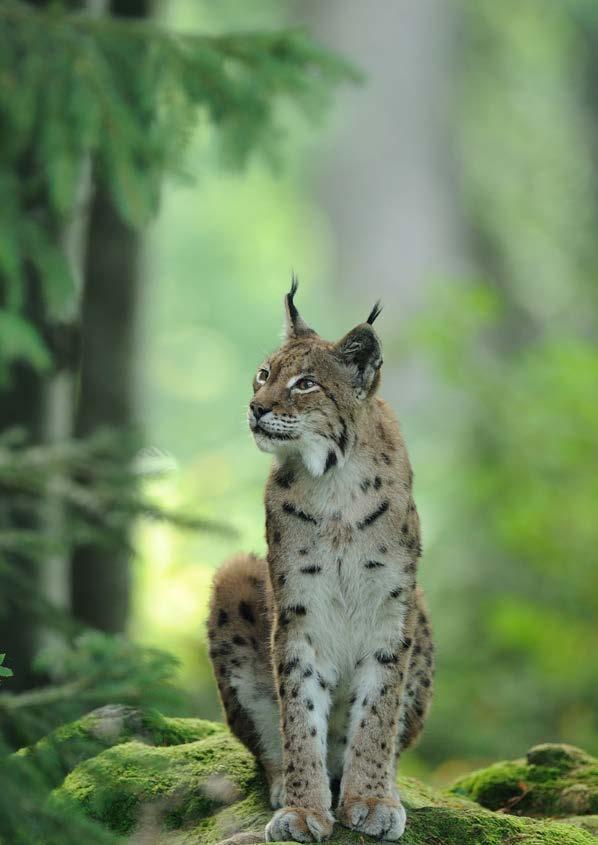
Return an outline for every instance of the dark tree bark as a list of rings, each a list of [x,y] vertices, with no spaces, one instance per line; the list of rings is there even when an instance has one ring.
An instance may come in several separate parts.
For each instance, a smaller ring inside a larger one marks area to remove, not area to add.
[[[85,437],[107,426],[126,435],[136,428],[134,375],[137,304],[139,295],[141,236],[122,219],[109,194],[98,179],[91,205],[82,310],[83,349],[79,393],[75,421],[75,435]],[[117,532],[110,547],[97,544],[81,545],[74,550],[71,567],[71,610],[78,621],[103,631],[115,633],[125,631],[130,607],[131,578],[128,548],[129,526],[122,526]],[[145,0],[113,0],[109,11],[117,17],[140,17],[149,15],[151,5]]]

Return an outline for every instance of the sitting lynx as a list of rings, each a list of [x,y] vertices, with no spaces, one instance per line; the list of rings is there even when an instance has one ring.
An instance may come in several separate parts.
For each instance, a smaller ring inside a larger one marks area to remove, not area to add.
[[[266,828],[266,840],[321,841],[330,835],[335,819],[350,829],[375,837],[396,840],[404,833],[405,815],[395,784],[398,757],[420,734],[431,697],[433,658],[431,632],[422,596],[416,585],[417,562],[421,552],[418,514],[412,496],[413,473],[394,413],[375,395],[380,381],[381,347],[372,325],[380,310],[377,304],[368,318],[335,344],[323,340],[303,321],[294,304],[296,279],[286,297],[286,341],[258,368],[248,421],[258,448],[275,455],[265,494],[268,561],[249,555],[227,561],[216,575],[209,622],[210,653],[228,722],[235,735],[258,757],[268,777],[272,807],[279,808]]]

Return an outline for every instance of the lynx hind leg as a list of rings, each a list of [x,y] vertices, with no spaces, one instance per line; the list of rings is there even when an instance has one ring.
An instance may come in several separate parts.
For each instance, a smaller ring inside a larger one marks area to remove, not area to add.
[[[231,730],[257,758],[264,768],[269,785],[271,802],[274,807],[282,806],[282,755],[278,705],[275,689],[270,654],[271,603],[269,597],[269,579],[266,561],[251,555],[242,555],[225,562],[215,576],[208,623],[210,654],[227,722]]]
[[[416,602],[417,614],[414,641],[407,670],[402,703],[399,714],[397,749],[398,754],[412,746],[421,734],[432,696],[434,669],[434,648],[428,615],[422,593],[419,589],[416,594]]]

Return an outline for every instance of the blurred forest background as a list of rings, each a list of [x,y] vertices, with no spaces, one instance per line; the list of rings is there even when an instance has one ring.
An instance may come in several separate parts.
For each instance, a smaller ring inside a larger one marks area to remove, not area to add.
[[[264,552],[262,491],[268,465],[249,437],[244,416],[255,366],[279,342],[283,295],[293,268],[301,279],[301,310],[324,337],[338,338],[381,297],[385,307],[378,328],[386,352],[382,393],[398,412],[412,457],[425,544],[420,576],[428,594],[438,645],[437,694],[424,738],[403,769],[441,783],[487,760],[518,754],[537,741],[564,740],[596,751],[598,744],[598,518],[598,8],[592,1],[386,0],[373,8],[360,0],[209,2],[199,0],[30,3],[8,1],[0,9],[0,285],[0,650],[13,677],[1,677],[0,722],[5,750],[36,740],[50,728],[106,702],[155,705],[166,711],[221,718],[206,653],[204,625],[210,580],[221,559],[240,549]],[[15,788],[39,788],[39,779],[25,772]],[[14,792],[4,794],[5,824]]]

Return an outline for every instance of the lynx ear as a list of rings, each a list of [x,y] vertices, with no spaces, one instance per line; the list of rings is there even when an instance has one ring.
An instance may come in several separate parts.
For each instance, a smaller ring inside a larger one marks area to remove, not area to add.
[[[288,340],[312,334],[316,332],[308,326],[300,315],[294,303],[294,298],[298,288],[298,279],[293,272],[291,288],[289,292],[285,297],[285,331],[286,339]]]
[[[364,399],[374,393],[378,386],[380,378],[380,369],[383,363],[381,345],[378,338],[371,325],[380,312],[381,309],[378,302],[365,323],[360,324],[343,337],[335,346],[335,354],[344,365],[349,368],[358,399]]]

